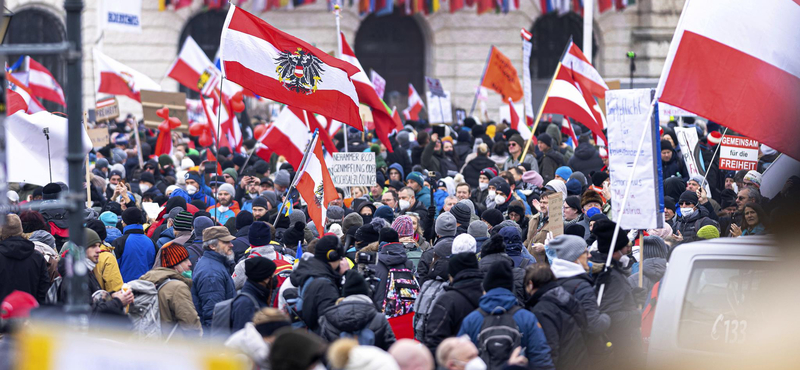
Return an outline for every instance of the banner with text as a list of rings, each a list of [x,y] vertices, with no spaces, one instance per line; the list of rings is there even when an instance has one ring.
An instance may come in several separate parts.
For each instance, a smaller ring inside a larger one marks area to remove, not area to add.
[[[675,127],[674,129],[677,137],[681,155],[690,178],[698,176],[703,177],[706,171],[703,160],[702,154],[698,148],[698,144],[699,140],[696,128],[692,127],[680,128],[682,127]],[[707,183],[703,185],[707,194],[710,194],[710,188]]]
[[[331,162],[328,162],[334,184],[338,187],[365,186],[374,186],[376,183],[376,164],[374,152],[365,153],[345,152],[331,153]]]
[[[652,116],[648,117],[649,106],[655,93],[654,89],[634,89],[630,90],[608,90],[605,98],[608,127],[609,174],[611,182],[613,219],[618,221],[623,229],[638,229],[661,228],[663,224],[663,184],[662,180],[657,106]],[[624,215],[620,221],[620,213],[627,183],[632,174],[632,182]],[[644,133],[645,137],[641,151],[637,153],[638,144]],[[634,161],[638,154],[639,158],[634,169]]]
[[[142,33],[142,29],[141,22],[142,0],[104,0],[102,6],[101,21],[104,29],[122,32]]]
[[[720,144],[720,151],[719,155],[720,159],[719,167],[723,170],[757,170],[759,145],[759,142],[745,137],[735,136],[726,136],[722,137]]]

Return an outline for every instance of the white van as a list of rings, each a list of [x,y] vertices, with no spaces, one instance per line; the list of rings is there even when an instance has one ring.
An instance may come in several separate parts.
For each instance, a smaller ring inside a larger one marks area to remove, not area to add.
[[[767,273],[777,266],[778,250],[770,237],[753,236],[737,238],[723,238],[680,245],[673,250],[658,296],[648,349],[647,369],[676,368],[681,365],[705,363],[713,365],[717,361],[745,354],[753,348],[754,338],[758,338],[759,322],[764,319],[759,303],[760,295],[765,294],[763,288],[769,284]]]

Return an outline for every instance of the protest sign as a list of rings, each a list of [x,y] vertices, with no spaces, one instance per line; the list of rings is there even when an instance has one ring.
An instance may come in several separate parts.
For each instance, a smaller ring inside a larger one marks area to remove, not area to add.
[[[681,151],[680,152],[684,162],[690,178],[697,176],[703,177],[706,170],[700,153],[697,147],[699,141],[697,131],[694,127],[683,128],[679,127],[674,128]],[[704,186],[706,194],[711,194],[707,182]]]
[[[429,123],[434,124],[449,124],[453,122],[452,105],[450,99],[451,95],[449,91],[444,91],[444,97],[440,97],[434,96],[429,90],[426,95],[428,104],[427,106]]]
[[[188,122],[186,98],[186,94],[182,92],[177,93],[145,90],[141,90],[141,100],[144,118],[145,127],[156,129],[163,119],[156,114],[158,110],[165,107],[169,108],[169,116],[178,118],[181,122],[181,126],[176,130],[179,132],[188,132]]]
[[[142,0],[103,0],[102,5],[101,20],[103,29],[122,32],[142,33],[142,29],[141,22]]]
[[[113,98],[103,99],[97,101],[95,109],[95,118],[94,122],[100,122],[112,120],[117,118],[120,116],[119,109],[119,104],[116,98],[112,97]]]
[[[722,137],[720,144],[719,155],[720,159],[719,168],[722,170],[757,170],[758,156],[759,142],[745,137],[737,136],[726,136]]]
[[[376,72],[373,70],[371,70],[371,81],[374,87],[376,92],[381,99],[385,98],[384,97],[386,85],[386,80]]]
[[[760,190],[761,195],[767,198],[774,198],[784,187],[788,179],[793,176],[800,176],[800,162],[785,154],[781,154],[764,172],[762,175]],[[794,184],[796,187],[798,184]]]
[[[87,129],[87,133],[89,137],[94,148],[101,148],[109,144],[110,140],[109,132],[107,127],[102,127],[104,128],[99,128]]]
[[[548,196],[548,218],[549,220],[546,229],[552,232],[552,236],[555,237],[562,235],[564,230],[563,208],[564,204],[564,200],[563,193],[557,192]]]
[[[611,183],[613,219],[618,220],[622,229],[638,229],[661,228],[663,224],[663,188],[660,158],[660,141],[658,135],[658,120],[657,113],[648,118],[649,106],[654,94],[654,89],[634,89],[630,90],[609,90],[606,94],[606,106],[608,125],[608,134],[609,170]],[[632,181],[625,209],[621,210],[629,177]],[[645,138],[640,152],[636,153],[643,133]],[[638,154],[639,158],[634,169],[634,161]],[[622,210],[625,217],[620,218]]]
[[[696,117],[696,115],[683,109],[669,105],[665,103],[659,103],[659,115],[662,120],[668,120],[672,117]]]
[[[327,163],[331,172],[333,183],[338,187],[365,186],[372,186],[376,184],[376,169],[375,152],[370,152],[366,153],[362,152],[340,152],[331,154],[331,161]]]
[[[426,76],[425,78],[428,89],[428,91],[434,95],[434,96],[441,97],[445,96],[445,94],[440,80]]]

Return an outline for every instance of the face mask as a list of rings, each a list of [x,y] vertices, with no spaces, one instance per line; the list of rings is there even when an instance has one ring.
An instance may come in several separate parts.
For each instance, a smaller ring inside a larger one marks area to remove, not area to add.
[[[487,369],[487,365],[485,363],[480,357],[477,357],[473,359],[466,363],[464,369],[467,370],[485,370]]]
[[[219,212],[222,213],[227,212],[229,209],[229,207],[220,205],[218,208]]]
[[[388,155],[388,153],[386,152],[382,152],[381,154],[380,152],[380,157],[384,159],[386,159]]]
[[[191,185],[187,185],[186,190],[189,195],[192,195],[196,193],[198,189],[195,186]]]
[[[181,273],[181,277],[182,276],[188,279],[192,279],[192,270],[188,270]]]
[[[488,183],[479,183],[479,189],[482,191],[487,189],[488,187]]]
[[[681,213],[681,215],[684,217],[689,217],[693,212],[694,214],[694,209],[692,208],[686,208],[682,207],[681,209],[680,207]]]
[[[502,204],[506,201],[506,197],[498,194],[498,195],[495,196],[495,202],[497,205],[501,205]]]
[[[620,259],[620,263],[624,266],[628,266],[629,261],[630,263],[630,259],[627,255],[623,255]]]
[[[406,200],[402,199],[399,200],[399,205],[400,209],[404,211],[408,209],[410,207],[410,203]]]
[[[363,223],[366,224],[370,223],[372,221],[373,217],[374,216],[370,215],[366,216],[362,215]]]
[[[148,185],[144,185],[140,184],[139,189],[140,187],[141,192],[144,193],[148,191],[151,187]]]
[[[489,190],[487,194],[487,198],[491,199],[495,198],[496,194],[496,191],[492,190]]]

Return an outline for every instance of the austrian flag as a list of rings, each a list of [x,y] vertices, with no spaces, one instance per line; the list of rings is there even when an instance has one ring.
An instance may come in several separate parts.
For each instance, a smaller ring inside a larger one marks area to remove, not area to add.
[[[316,131],[305,157],[305,161],[301,169],[296,176],[299,180],[296,185],[297,190],[306,202],[309,216],[314,222],[320,235],[324,235],[324,228],[326,216],[327,205],[332,201],[339,198],[324,158],[322,147],[322,143],[319,139],[319,135]]]
[[[350,77],[359,72],[355,66],[337,59],[301,40],[279,30],[257,17],[231,4],[222,32],[220,56],[222,73],[224,77],[243,86],[257,95],[307,111],[320,114],[358,128],[362,127],[356,90]]]

